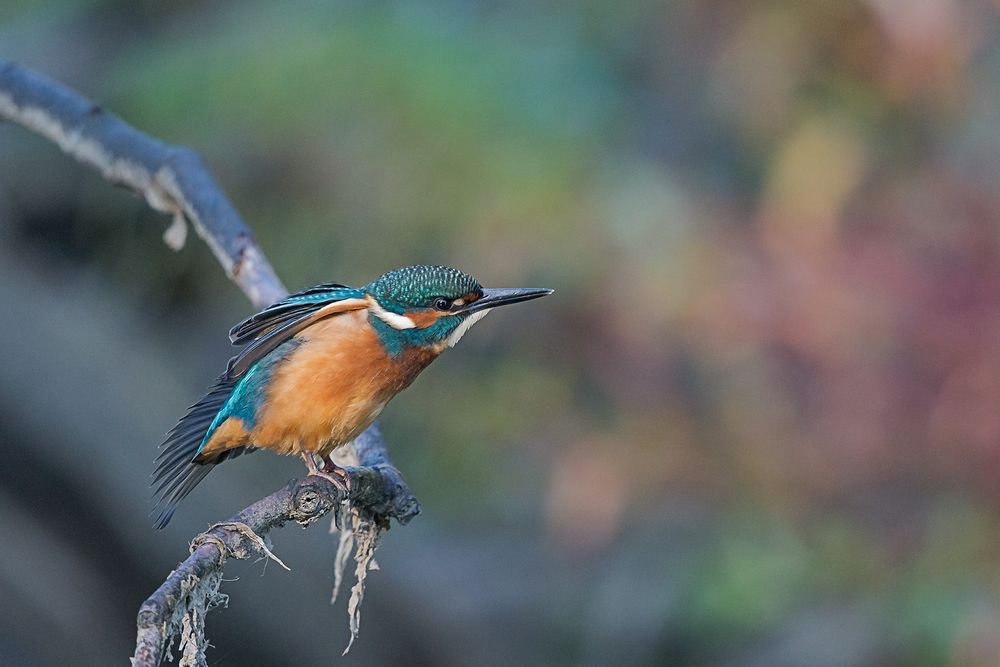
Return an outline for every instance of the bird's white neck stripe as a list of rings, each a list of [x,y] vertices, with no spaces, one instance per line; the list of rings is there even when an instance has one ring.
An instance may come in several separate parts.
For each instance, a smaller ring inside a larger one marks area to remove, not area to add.
[[[408,317],[385,310],[376,299],[369,297],[369,308],[374,315],[395,329],[400,330],[415,328],[416,326],[415,322]]]
[[[490,312],[488,308],[474,313],[466,317],[447,338],[447,346],[454,347],[472,326]]]

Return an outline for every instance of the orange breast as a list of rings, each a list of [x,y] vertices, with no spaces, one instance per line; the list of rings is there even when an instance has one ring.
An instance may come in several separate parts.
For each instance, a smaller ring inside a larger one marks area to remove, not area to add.
[[[258,416],[251,437],[253,446],[271,449],[284,454],[308,451],[325,455],[337,447],[351,441],[373,422],[389,400],[412,382],[416,375],[438,355],[431,350],[411,350],[394,359],[385,352],[367,318],[367,310],[359,310],[334,316],[309,327],[298,335],[304,343],[275,369],[262,411]]]

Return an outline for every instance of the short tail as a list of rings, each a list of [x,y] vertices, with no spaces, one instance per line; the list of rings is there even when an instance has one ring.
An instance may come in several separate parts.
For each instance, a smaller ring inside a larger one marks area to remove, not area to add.
[[[153,526],[159,530],[167,525],[181,500],[188,495],[216,464],[243,453],[244,447],[225,451],[212,461],[199,462],[195,460],[205,436],[217,415],[229,397],[236,382],[224,375],[219,378],[203,398],[191,406],[175,427],[168,433],[156,461],[156,468],[152,476],[157,500],[151,514],[158,514]]]

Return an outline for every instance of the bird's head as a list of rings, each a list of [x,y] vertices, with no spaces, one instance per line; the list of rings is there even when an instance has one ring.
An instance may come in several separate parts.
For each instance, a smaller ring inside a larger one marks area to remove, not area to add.
[[[386,348],[395,355],[407,347],[431,347],[439,350],[454,346],[469,328],[494,307],[525,301],[550,294],[553,290],[536,288],[483,288],[477,280],[470,275],[449,267],[425,265],[416,265],[387,272],[363,288],[369,300],[370,319]]]

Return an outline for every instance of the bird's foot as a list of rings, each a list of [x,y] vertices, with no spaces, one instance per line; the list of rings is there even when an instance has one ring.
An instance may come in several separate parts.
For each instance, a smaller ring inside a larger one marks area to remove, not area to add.
[[[335,464],[330,459],[323,459],[324,462],[322,467],[317,467],[315,458],[314,460],[310,454],[303,454],[303,458],[306,463],[309,475],[321,477],[327,480],[337,488],[348,494],[351,488],[350,478],[347,470]]]
[[[320,477],[325,479],[331,483],[336,487],[345,493],[345,495],[349,493],[351,486],[349,477],[346,470],[339,468],[339,472],[329,472],[324,469],[320,469],[309,472],[309,475]]]
[[[351,483],[348,471],[344,468],[339,466],[327,459],[322,467],[318,472],[322,476],[328,479],[337,486],[346,492],[350,491],[351,487]]]
[[[336,475],[342,478],[347,490],[350,490],[351,484],[349,473],[346,469],[337,465],[330,456],[325,456],[323,459],[323,465],[321,469],[324,472]]]

